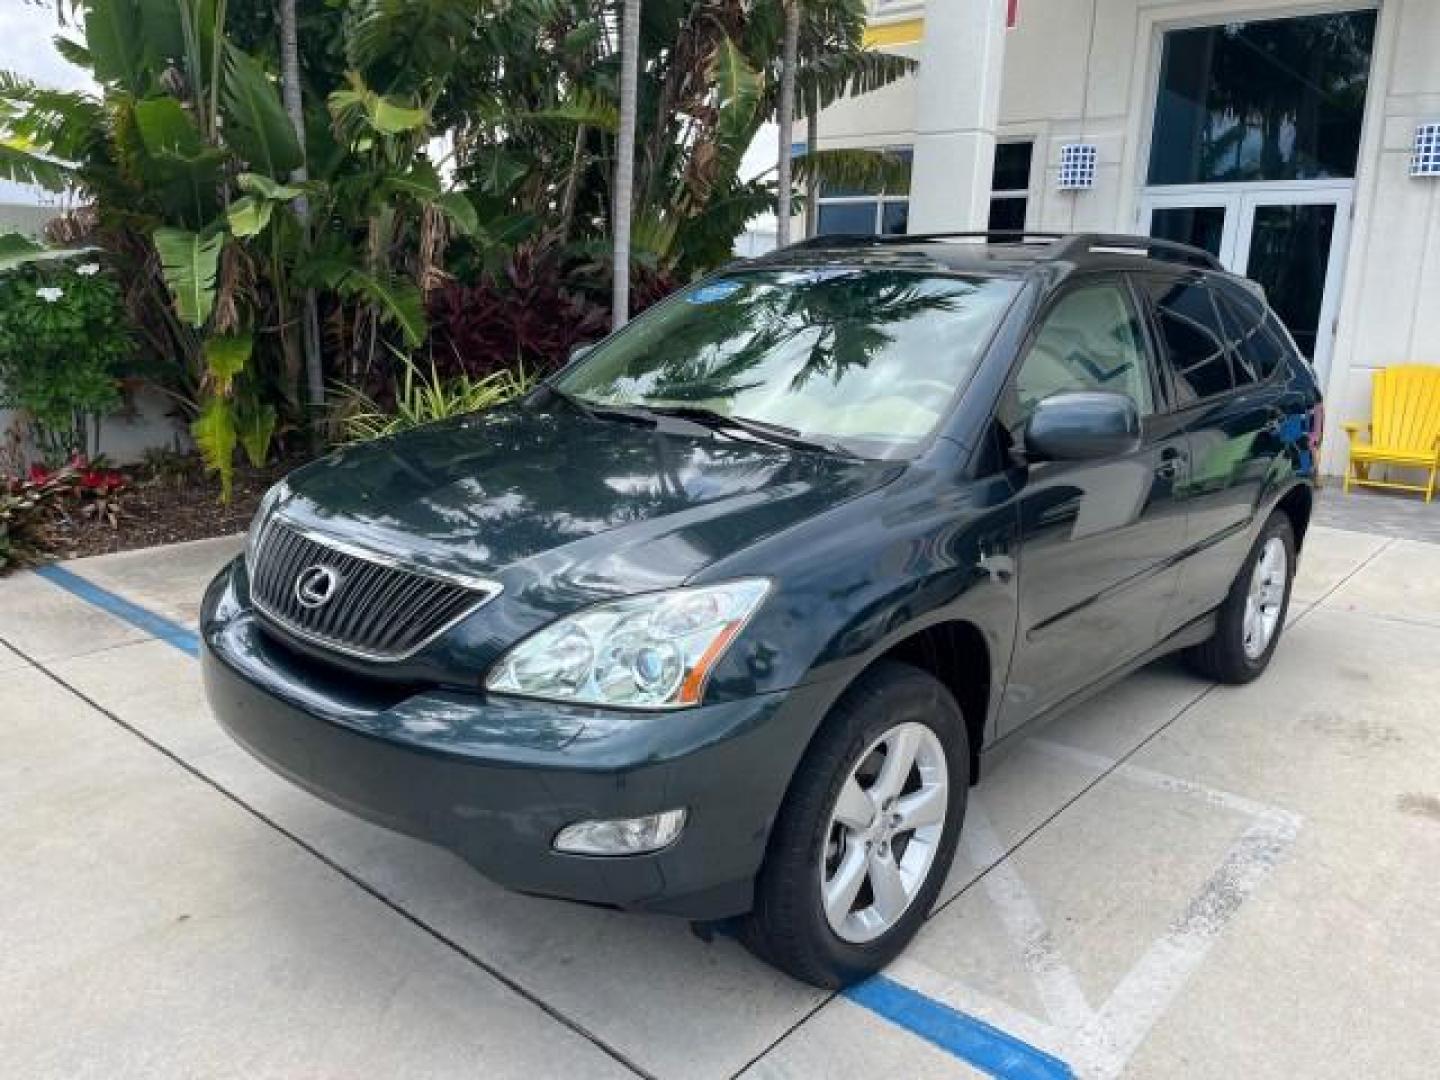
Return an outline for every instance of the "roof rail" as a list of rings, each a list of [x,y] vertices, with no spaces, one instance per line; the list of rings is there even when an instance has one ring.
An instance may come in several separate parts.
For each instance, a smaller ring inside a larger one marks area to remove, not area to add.
[[[1224,270],[1216,256],[1201,248],[1169,240],[1134,235],[1099,233],[1063,233],[1033,230],[983,230],[910,234],[835,234],[815,236],[790,245],[782,250],[793,251],[840,247],[878,247],[958,240],[1027,244],[1038,243],[1053,245],[1046,253],[1054,258],[1082,258],[1094,252],[1123,254],[1130,253],[1159,260],[1213,270]]]
[[[1225,269],[1218,258],[1208,251],[1199,247],[1165,239],[1125,234],[1079,233],[1067,237],[1057,252],[1057,256],[1081,254],[1095,251],[1132,252],[1152,258],[1215,270]]]
[[[977,231],[934,232],[914,234],[827,234],[814,236],[791,244],[782,250],[804,250],[814,248],[880,246],[898,245],[960,239],[1021,243],[1033,242],[1054,242],[1068,238],[1071,234],[1033,230],[983,230]]]

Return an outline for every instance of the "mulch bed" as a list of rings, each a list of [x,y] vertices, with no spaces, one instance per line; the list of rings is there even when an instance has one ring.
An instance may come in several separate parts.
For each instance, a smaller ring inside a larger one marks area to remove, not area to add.
[[[140,468],[121,469],[129,476],[129,483],[119,496],[120,513],[115,527],[83,516],[56,517],[45,528],[45,546],[52,559],[66,559],[240,533],[247,528],[265,490],[302,463],[304,459],[293,459],[257,469],[237,464],[231,502],[220,504],[218,478],[204,473],[198,460],[187,460],[181,465],[169,467],[164,474],[148,474]]]

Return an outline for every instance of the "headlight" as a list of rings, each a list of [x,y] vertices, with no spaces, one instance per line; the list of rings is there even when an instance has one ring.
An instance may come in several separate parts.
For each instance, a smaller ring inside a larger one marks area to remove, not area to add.
[[[713,586],[688,587],[603,603],[556,621],[520,643],[502,658],[486,680],[486,688],[497,693],[601,705],[661,709],[698,704],[712,669],[763,599],[769,586],[763,579],[747,579]]]
[[[245,545],[245,565],[248,574],[253,574],[260,538],[267,520],[275,508],[289,493],[286,483],[282,480],[271,487],[261,499],[247,533]]]

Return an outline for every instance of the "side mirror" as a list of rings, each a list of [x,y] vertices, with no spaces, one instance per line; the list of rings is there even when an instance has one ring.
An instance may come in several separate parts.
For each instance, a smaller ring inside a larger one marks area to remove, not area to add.
[[[1025,428],[1024,445],[1026,457],[1031,460],[1079,461],[1118,456],[1134,451],[1140,444],[1140,420],[1137,406],[1128,395],[1109,392],[1074,391],[1055,394],[1038,402]]]

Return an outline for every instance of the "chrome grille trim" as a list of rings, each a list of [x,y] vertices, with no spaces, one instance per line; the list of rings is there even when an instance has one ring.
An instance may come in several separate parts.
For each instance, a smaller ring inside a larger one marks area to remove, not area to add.
[[[421,568],[314,531],[277,514],[263,524],[253,566],[249,566],[251,602],[263,618],[287,633],[330,650],[365,660],[395,662],[409,658],[502,591],[501,584],[487,579]],[[328,567],[341,577],[333,597],[317,607],[302,607],[296,595],[297,577],[307,569],[317,565]]]

